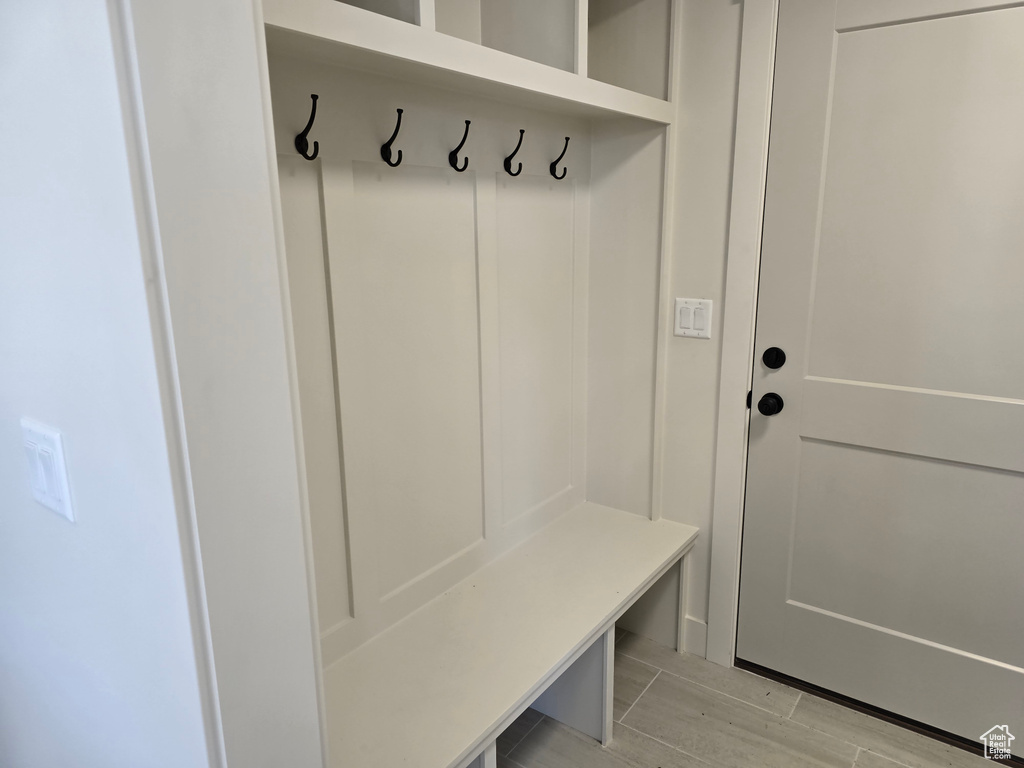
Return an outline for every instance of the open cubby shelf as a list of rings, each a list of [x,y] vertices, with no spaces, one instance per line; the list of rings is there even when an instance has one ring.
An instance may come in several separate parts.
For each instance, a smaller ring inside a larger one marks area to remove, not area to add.
[[[270,52],[298,56],[514,103],[593,116],[630,116],[662,124],[671,124],[675,112],[667,99],[670,52],[669,0],[640,0],[628,4],[628,12],[607,11],[605,0],[590,0],[599,11],[580,37],[579,30],[586,20],[574,1],[548,0],[511,4],[506,0],[435,0],[436,28],[410,22],[419,17],[407,2],[360,0],[359,5],[332,0],[264,0],[264,15]]]

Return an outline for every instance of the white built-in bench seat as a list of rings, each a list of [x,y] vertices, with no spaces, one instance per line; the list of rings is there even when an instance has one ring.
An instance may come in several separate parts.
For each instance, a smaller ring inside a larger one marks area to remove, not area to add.
[[[607,743],[610,738],[614,623],[655,580],[680,563],[699,533],[696,528],[664,520],[655,521],[588,502],[566,513],[519,546],[479,570],[408,617],[345,656],[326,670],[324,680],[331,765],[337,768],[457,768],[495,765],[495,738],[530,705]]]

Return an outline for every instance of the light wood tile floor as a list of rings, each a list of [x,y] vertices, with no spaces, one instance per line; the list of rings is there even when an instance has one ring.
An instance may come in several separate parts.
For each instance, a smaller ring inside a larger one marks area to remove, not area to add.
[[[677,653],[638,636],[619,631],[616,649],[613,743],[606,749],[594,740],[530,709],[498,740],[498,768],[882,768],[982,768],[991,762],[899,727],[746,672],[714,665],[696,656]]]

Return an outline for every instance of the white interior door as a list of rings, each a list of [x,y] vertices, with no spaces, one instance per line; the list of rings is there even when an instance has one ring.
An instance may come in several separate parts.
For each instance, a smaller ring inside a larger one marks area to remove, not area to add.
[[[996,723],[1024,735],[1024,32],[1024,7],[965,0],[781,0],[758,312],[740,598],[737,657],[974,740]],[[757,405],[770,392],[782,397],[782,412],[762,416]],[[769,347],[783,348],[787,362],[774,370],[761,361]]]

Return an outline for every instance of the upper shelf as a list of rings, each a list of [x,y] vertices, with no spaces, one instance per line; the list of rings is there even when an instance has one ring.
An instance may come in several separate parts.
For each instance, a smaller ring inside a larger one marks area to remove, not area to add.
[[[661,124],[671,124],[675,110],[669,102],[569,72],[333,0],[263,0],[268,47],[273,53],[318,59],[380,74],[535,107],[597,117],[630,116]]]

